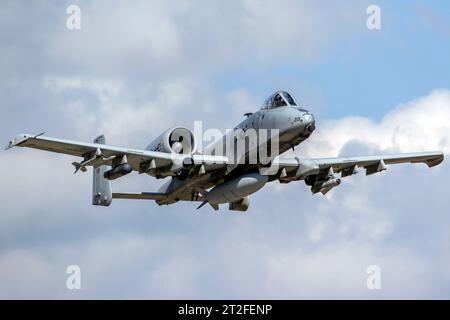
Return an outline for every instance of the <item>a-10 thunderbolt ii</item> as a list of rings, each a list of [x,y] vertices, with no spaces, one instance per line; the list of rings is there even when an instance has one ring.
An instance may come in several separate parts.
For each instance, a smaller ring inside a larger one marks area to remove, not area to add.
[[[201,152],[197,151],[197,142],[191,130],[183,127],[170,128],[157,138],[145,150],[107,145],[103,135],[96,138],[93,143],[80,142],[48,137],[41,135],[20,134],[9,142],[7,149],[17,146],[32,148],[75,156],[82,158],[80,162],[73,162],[76,171],[85,172],[89,166],[93,166],[93,186],[92,205],[109,206],[113,199],[138,199],[153,200],[160,205],[167,205],[182,201],[194,201],[201,202],[199,207],[209,203],[216,211],[220,204],[228,204],[230,210],[245,211],[249,208],[249,196],[262,188],[269,182],[278,180],[281,184],[302,180],[311,188],[312,193],[326,193],[341,183],[341,178],[355,174],[358,168],[364,168],[367,176],[387,169],[385,165],[404,163],[424,163],[431,167],[438,165],[444,160],[443,152],[424,152],[363,156],[307,159],[296,156],[282,156],[281,154],[308,139],[315,129],[315,120],[312,113],[300,107],[288,92],[278,91],[268,98],[258,112],[245,114],[246,119],[220,139]],[[155,192],[128,193],[112,191],[111,181],[131,173],[132,171],[158,178],[171,178]],[[267,149],[270,144],[270,149],[263,158],[259,151]],[[253,131],[253,141],[249,142],[249,131]],[[237,145],[246,147],[237,149]],[[226,153],[228,149],[235,151]]]

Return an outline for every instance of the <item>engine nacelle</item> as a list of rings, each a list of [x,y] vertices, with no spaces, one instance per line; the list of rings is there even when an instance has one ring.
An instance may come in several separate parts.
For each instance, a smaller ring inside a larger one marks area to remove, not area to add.
[[[251,194],[255,193],[263,187],[264,187],[268,180],[268,176],[264,176],[257,173],[248,173],[230,180],[215,187],[208,192],[205,196],[207,201],[213,204],[230,203],[237,202]]]
[[[235,202],[233,202],[229,203],[229,210],[238,211],[246,211],[249,207],[249,198],[247,197],[245,197]]]
[[[166,130],[162,134],[149,144],[146,150],[163,152],[168,153],[187,154],[191,154],[195,152],[197,147],[197,142],[192,131],[185,127],[180,126]]]

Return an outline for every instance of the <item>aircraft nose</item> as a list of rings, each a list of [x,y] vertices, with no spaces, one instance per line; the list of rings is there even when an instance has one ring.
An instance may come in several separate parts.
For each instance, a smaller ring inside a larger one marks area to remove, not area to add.
[[[310,133],[312,133],[315,129],[315,121],[314,116],[310,113],[306,113],[302,115],[302,119],[305,126],[305,130]]]

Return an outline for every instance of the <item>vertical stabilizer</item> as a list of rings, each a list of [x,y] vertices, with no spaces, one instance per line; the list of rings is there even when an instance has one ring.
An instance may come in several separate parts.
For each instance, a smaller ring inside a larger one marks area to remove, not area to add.
[[[112,200],[112,196],[111,181],[110,181],[103,177],[105,172],[111,169],[111,167],[106,165],[101,166],[93,168],[93,185],[92,204],[102,206],[109,206]],[[106,143],[104,135],[99,135],[94,141],[94,143],[102,144]]]

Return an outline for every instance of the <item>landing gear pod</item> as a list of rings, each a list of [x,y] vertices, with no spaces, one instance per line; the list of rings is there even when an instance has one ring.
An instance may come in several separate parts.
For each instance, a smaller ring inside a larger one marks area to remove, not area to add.
[[[132,166],[128,163],[124,163],[116,166],[112,169],[104,173],[104,178],[108,179],[109,180],[114,180],[116,179],[132,172]]]

